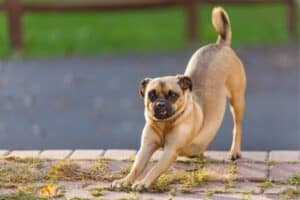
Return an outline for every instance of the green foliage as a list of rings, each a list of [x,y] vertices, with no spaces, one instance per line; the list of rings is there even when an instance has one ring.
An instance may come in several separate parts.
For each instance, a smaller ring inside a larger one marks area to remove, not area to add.
[[[25,13],[23,20],[23,24],[25,47],[24,52],[25,56],[46,57],[76,55],[86,55],[104,53],[114,53],[130,51],[140,52],[141,51],[147,51],[160,50],[160,51],[181,49],[186,47],[185,32],[185,14],[183,8],[172,8],[170,9],[164,9],[118,12],[104,12],[94,13],[81,12],[69,13],[65,12],[55,13]],[[284,43],[289,41],[287,33],[286,19],[285,14],[286,10],[284,6],[271,4],[264,6],[260,5],[248,6],[235,6],[223,5],[230,15],[233,32],[233,44],[238,45],[278,43]],[[198,42],[205,43],[215,42],[216,38],[216,34],[211,24],[211,12],[212,6],[200,6],[198,16],[198,30],[199,28]],[[10,51],[7,32],[6,13],[0,12],[0,41],[1,45],[0,52],[0,57],[14,56]]]
[[[289,183],[293,185],[300,186],[300,173],[297,174],[290,178]]]

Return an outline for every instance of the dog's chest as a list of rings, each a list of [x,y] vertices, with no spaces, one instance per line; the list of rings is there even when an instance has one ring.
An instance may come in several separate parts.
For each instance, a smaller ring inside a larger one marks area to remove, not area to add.
[[[172,124],[166,123],[162,123],[158,122],[152,125],[154,125],[154,127],[153,127],[157,135],[159,136],[161,145],[163,147],[166,141],[166,138],[167,134],[171,132],[173,128]]]

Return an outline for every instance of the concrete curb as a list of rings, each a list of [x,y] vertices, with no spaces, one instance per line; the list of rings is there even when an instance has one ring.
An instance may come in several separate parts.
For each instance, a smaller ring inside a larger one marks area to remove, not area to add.
[[[110,149],[106,150],[98,149],[87,150],[81,149],[76,150],[11,150],[13,151],[5,150],[0,150],[0,158],[8,157],[13,156],[22,158],[35,157],[43,159],[58,160],[64,159],[81,160],[91,160],[100,158],[104,158],[114,160],[133,160],[137,152],[136,150],[130,149]],[[250,162],[300,162],[300,150],[290,151],[285,150],[279,151],[278,150],[269,152],[265,151],[243,151],[241,161]],[[208,159],[208,161],[226,162],[228,161],[227,157],[228,151],[206,151],[205,155]],[[162,151],[159,150],[153,154],[152,159],[154,161],[158,160],[161,155]]]

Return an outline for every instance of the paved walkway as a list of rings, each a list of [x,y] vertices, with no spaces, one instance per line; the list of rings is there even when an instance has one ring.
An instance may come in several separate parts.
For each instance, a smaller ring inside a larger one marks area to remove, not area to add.
[[[186,50],[181,52],[137,54],[107,56],[46,59],[35,60],[29,59],[15,61],[9,60],[0,62],[0,148],[29,149],[69,148],[73,149],[84,148],[129,148],[138,149],[141,131],[144,124],[143,109],[143,102],[138,93],[138,84],[142,78],[182,73],[188,61],[194,50]],[[300,78],[299,51],[296,45],[291,46],[283,46],[237,49],[238,54],[244,62],[248,77],[247,102],[246,116],[244,122],[243,149],[253,150],[300,149],[300,122],[299,110]],[[230,148],[232,133],[232,120],[228,109],[224,121],[217,136],[209,148],[213,149],[226,150]]]
[[[117,199],[175,199],[179,200],[192,199],[218,199],[227,200],[250,199],[256,200],[279,199],[300,199],[300,151],[285,151],[257,152],[251,151],[243,152],[243,158],[234,163],[226,160],[227,152],[219,151],[207,151],[204,158],[189,159],[181,157],[172,165],[171,169],[159,178],[150,191],[139,193],[125,188],[121,191],[111,191],[110,186],[111,181],[125,176],[129,170],[136,153],[136,150],[110,150],[72,150],[13,151],[0,150],[0,199],[8,199],[14,197],[26,199],[35,199],[39,196],[55,199],[106,199],[110,200]],[[154,165],[162,152],[158,151],[153,156],[148,168]]]

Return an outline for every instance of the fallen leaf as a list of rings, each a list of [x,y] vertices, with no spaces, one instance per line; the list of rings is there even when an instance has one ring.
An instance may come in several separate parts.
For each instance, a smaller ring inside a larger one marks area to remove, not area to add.
[[[5,160],[8,161],[15,161],[16,159],[16,157],[14,156],[9,156],[5,157]]]
[[[57,185],[53,184],[46,184],[48,185],[44,185],[40,190],[40,195],[44,196],[45,197],[59,197],[63,195],[65,190],[64,189],[63,187],[58,187]]]
[[[41,195],[46,196],[55,196],[57,187],[53,184],[48,184],[50,185],[45,185],[41,188],[40,193]]]

